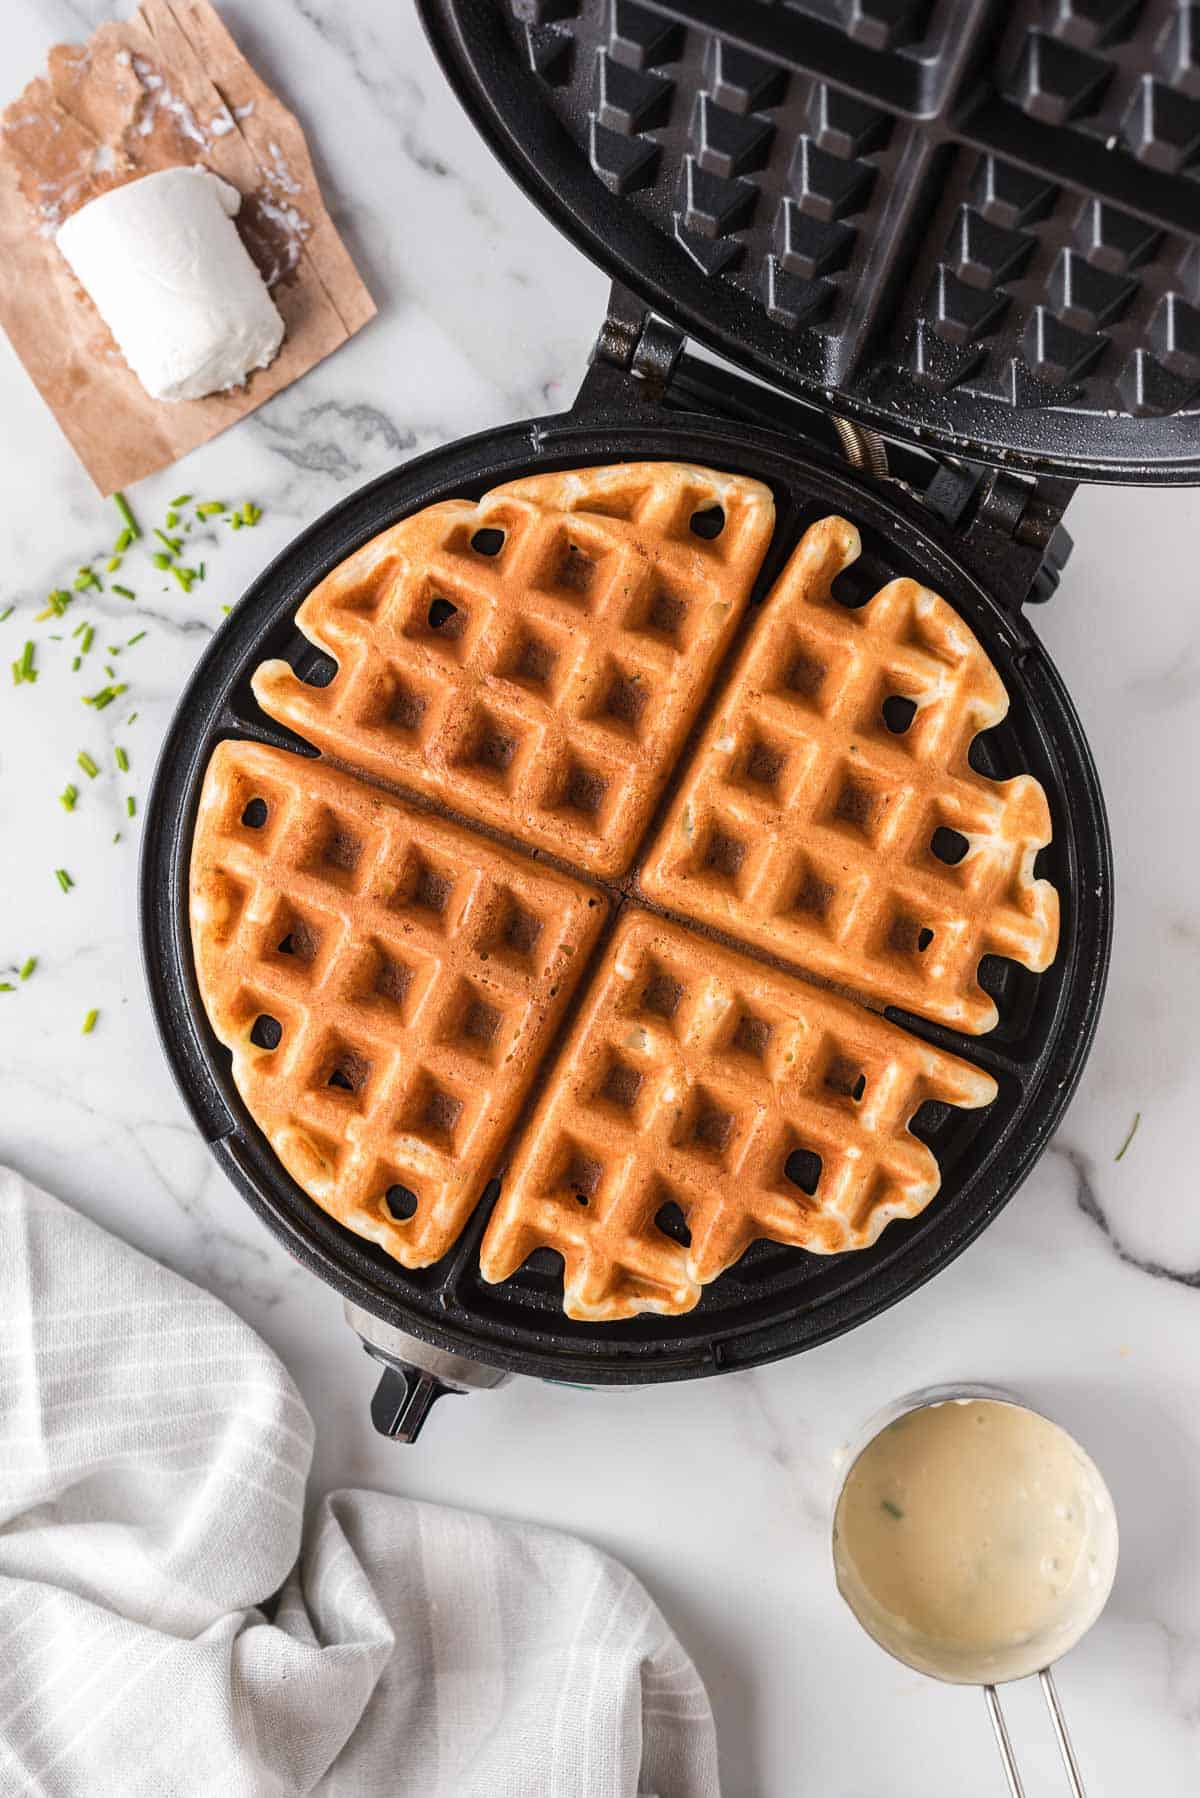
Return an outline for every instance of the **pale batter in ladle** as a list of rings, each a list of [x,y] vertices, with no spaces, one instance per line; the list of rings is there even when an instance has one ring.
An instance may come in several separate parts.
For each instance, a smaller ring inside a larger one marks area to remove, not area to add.
[[[1117,1528],[1110,1496],[1095,1463],[1063,1429],[1020,1404],[987,1396],[958,1396],[905,1409],[870,1439],[850,1468],[835,1508],[833,1550],[839,1589],[867,1631],[896,1658],[938,1679],[985,1686],[1013,1791],[1020,1790],[993,1686],[1043,1671],[1076,1643],[1101,1613],[1112,1585],[1117,1561]],[[1077,1790],[1082,1790],[1064,1732],[1059,1737]],[[1059,1728],[1062,1716],[1047,1678],[1047,1697]]]

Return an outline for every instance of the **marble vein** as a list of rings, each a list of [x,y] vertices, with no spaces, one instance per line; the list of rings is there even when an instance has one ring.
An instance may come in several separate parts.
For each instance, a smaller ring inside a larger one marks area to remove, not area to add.
[[[399,426],[379,407],[363,402],[345,404],[331,399],[306,407],[294,421],[280,416],[278,409],[269,409],[255,419],[257,427],[272,452],[302,471],[345,481],[374,467],[381,453],[398,456],[415,448],[419,440],[415,431]]]
[[[1096,1190],[1094,1161],[1091,1155],[1077,1147],[1069,1146],[1059,1137],[1048,1147],[1047,1154],[1065,1162],[1072,1172],[1075,1184],[1074,1200],[1078,1209],[1099,1231],[1119,1261],[1157,1280],[1163,1280],[1193,1290],[1200,1289],[1200,1269],[1190,1270],[1173,1268],[1153,1258],[1138,1256],[1121,1240],[1102,1207]]]

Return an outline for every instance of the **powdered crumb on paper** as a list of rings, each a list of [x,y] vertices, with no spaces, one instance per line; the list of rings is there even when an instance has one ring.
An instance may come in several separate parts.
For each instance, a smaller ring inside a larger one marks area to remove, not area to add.
[[[61,45],[50,51],[47,70],[4,111],[0,144],[0,319],[19,355],[94,479],[105,493],[127,485],[215,435],[310,368],[369,320],[375,311],[324,206],[298,123],[245,61],[208,0],[145,0],[131,19],[99,26],[86,45]],[[231,183],[244,197],[236,225],[285,318],[287,336],[277,359],[240,389],[172,407],[146,397],[52,241],[63,220],[99,194],[161,168],[201,164]]]

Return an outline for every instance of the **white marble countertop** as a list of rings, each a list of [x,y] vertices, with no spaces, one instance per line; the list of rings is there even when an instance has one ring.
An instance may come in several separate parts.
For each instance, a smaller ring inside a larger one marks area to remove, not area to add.
[[[1078,703],[1105,781],[1116,851],[1118,907],[1113,973],[1096,1049],[1057,1141],[1004,1215],[959,1261],[913,1298],[840,1342],[759,1372],[675,1387],[591,1394],[520,1381],[436,1415],[417,1450],[399,1450],[373,1435],[366,1407],[373,1376],[330,1291],[290,1263],[219,1173],[189,1121],[161,1058],[142,983],[136,932],[136,824],[122,815],[125,790],[145,795],[156,748],[188,669],[248,580],[308,521],[411,452],[569,400],[602,311],[605,282],[529,206],[475,137],[434,66],[409,7],[384,0],[231,0],[222,10],[244,49],[307,125],[330,205],[380,305],[380,317],[342,352],[226,436],[130,496],[155,519],[180,489],[258,500],[266,514],[257,530],[224,540],[202,588],[90,603],[100,643],[149,632],[120,662],[129,701],[98,715],[83,710],[61,645],[46,644],[38,686],[6,689],[0,713],[0,964],[40,957],[34,979],[0,1000],[0,1156],[133,1242],[223,1296],[279,1350],[296,1376],[319,1426],[314,1490],[357,1483],[543,1521],[585,1535],[625,1559],[656,1595],[701,1667],[717,1712],[726,1798],[948,1798],[1003,1790],[980,1696],[908,1675],[863,1637],[832,1591],[826,1506],[835,1454],[860,1421],[894,1394],[935,1381],[970,1377],[1017,1387],[1068,1423],[1108,1473],[1124,1529],[1121,1571],[1109,1612],[1059,1676],[1094,1798],[1144,1789],[1165,1798],[1196,1789],[1200,1773],[1200,1229],[1192,1108],[1200,1091],[1200,853],[1189,836],[1200,735],[1200,617],[1195,576],[1200,497],[1188,492],[1085,491],[1069,511],[1078,546],[1061,590],[1037,621]],[[7,346],[0,346],[0,469],[5,545],[0,601],[18,609],[0,631],[4,663],[19,653],[28,617],[88,552],[111,540],[112,522]],[[5,97],[38,68],[50,41],[81,34],[106,15],[105,0],[11,0],[5,12]],[[1065,1790],[1035,1691],[1018,1688],[1009,1702],[1032,1797]],[[79,776],[73,757],[86,744],[108,768],[115,741],[131,753],[129,781]],[[69,778],[84,790],[74,816],[55,802]],[[63,897],[52,875],[61,864],[77,884]],[[1114,1159],[1138,1111],[1141,1126],[1122,1160]],[[79,1030],[89,1006],[102,1014],[92,1037]]]

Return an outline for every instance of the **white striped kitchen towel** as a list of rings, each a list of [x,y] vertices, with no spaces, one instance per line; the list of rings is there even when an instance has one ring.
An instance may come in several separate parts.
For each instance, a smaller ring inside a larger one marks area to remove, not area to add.
[[[0,1171],[0,1792],[7,1798],[255,1798],[302,1793],[391,1798],[717,1798],[712,1712],[696,1672],[646,1593],[620,1565],[572,1538],[364,1490],[330,1493],[302,1531],[313,1424],[287,1373],[269,1349],[226,1307],[11,1173]]]

